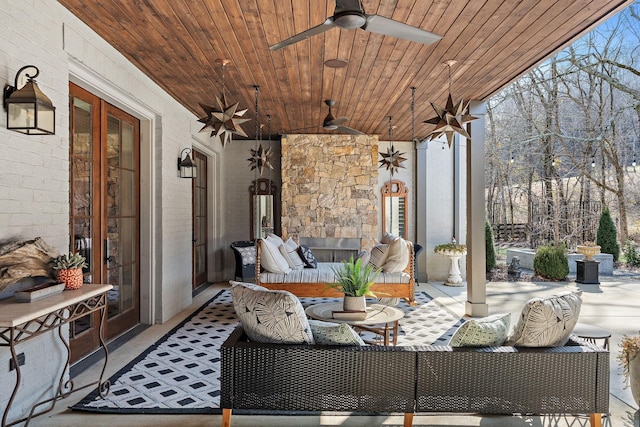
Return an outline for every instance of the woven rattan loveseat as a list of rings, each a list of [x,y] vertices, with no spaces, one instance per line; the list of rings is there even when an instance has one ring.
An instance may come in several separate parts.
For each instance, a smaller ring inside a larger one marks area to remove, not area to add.
[[[411,426],[414,413],[430,412],[497,414],[590,414],[591,427],[601,427],[601,415],[609,411],[609,352],[583,341],[571,340],[566,346],[551,348],[517,348],[513,347],[453,348],[446,346],[423,346],[417,347],[286,345],[249,342],[242,328],[238,327],[221,347],[221,406],[223,413],[223,426],[230,427],[232,410],[313,411],[334,411],[376,413],[404,413],[404,426]]]

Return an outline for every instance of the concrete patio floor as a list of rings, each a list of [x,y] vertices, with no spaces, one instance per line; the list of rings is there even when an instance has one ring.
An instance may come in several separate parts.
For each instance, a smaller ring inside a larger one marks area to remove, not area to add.
[[[512,322],[516,322],[523,305],[531,297],[555,294],[565,288],[583,290],[583,302],[579,322],[598,326],[611,331],[611,386],[610,415],[603,418],[603,425],[609,427],[640,427],[640,412],[633,401],[630,390],[623,388],[623,379],[615,357],[618,352],[618,344],[623,335],[637,334],[640,329],[640,275],[615,274],[611,276],[600,276],[601,285],[583,285],[573,282],[491,282],[487,284],[487,298],[490,314],[512,312]],[[108,426],[112,427],[127,426],[221,426],[221,415],[113,415],[72,411],[67,408],[81,399],[89,390],[78,392],[59,402],[53,411],[33,419],[29,426],[58,426],[63,427]],[[431,415],[415,415],[413,426],[486,426],[573,427],[590,425],[587,416],[489,416],[446,414]],[[290,416],[234,415],[231,422],[233,427],[336,426],[401,426],[403,421],[401,415],[384,416],[336,415]],[[217,284],[209,287],[195,297],[192,305],[165,324],[151,326],[125,344],[110,353],[106,376],[108,378],[205,302],[226,285]],[[426,292],[455,312],[463,315],[467,287],[451,287],[438,283],[422,283],[417,286],[417,292]],[[76,384],[81,385],[96,379],[102,365],[97,363],[73,379]]]

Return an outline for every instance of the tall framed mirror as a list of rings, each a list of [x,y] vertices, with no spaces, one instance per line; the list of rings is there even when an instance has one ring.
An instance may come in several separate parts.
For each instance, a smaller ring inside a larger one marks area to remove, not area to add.
[[[408,190],[404,182],[397,180],[389,180],[382,188],[382,233],[387,232],[406,239],[408,233],[407,226]]]
[[[281,234],[280,227],[280,206],[279,193],[276,185],[270,179],[262,178],[253,181],[249,188],[250,196],[251,226],[251,230],[250,235],[252,240],[264,238],[270,233]]]

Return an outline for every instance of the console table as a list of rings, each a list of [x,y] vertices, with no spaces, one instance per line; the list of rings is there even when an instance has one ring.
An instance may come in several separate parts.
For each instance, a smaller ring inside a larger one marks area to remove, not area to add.
[[[13,297],[0,301],[0,347],[9,347],[12,361],[16,371],[16,382],[11,396],[4,411],[1,427],[9,426],[24,422],[26,426],[32,417],[51,411],[54,407],[56,402],[74,392],[98,384],[100,395],[107,395],[110,385],[108,381],[103,382],[103,376],[107,365],[108,353],[103,334],[103,330],[107,305],[107,292],[112,289],[112,285],[97,284],[85,284],[78,290],[66,290],[59,294],[29,303],[17,302]],[[52,398],[34,404],[28,416],[11,422],[7,422],[8,414],[16,396],[21,382],[21,370],[16,350],[17,345],[54,329],[58,329],[58,335],[67,350],[67,358],[60,375],[56,391]],[[64,377],[70,365],[70,349],[68,341],[63,335],[62,326],[96,311],[100,311],[100,329],[99,333],[100,343],[105,353],[105,361],[98,381],[75,388],[72,380],[64,381]],[[36,412],[37,407],[50,403],[49,408]]]

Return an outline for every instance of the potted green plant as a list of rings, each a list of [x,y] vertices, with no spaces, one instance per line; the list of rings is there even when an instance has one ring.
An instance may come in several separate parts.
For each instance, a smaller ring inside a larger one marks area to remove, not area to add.
[[[635,402],[640,406],[640,332],[639,335],[631,336],[624,335],[620,344],[620,351],[617,356],[617,359],[623,370],[623,373],[625,377],[625,387],[630,387]]]
[[[87,265],[85,257],[78,253],[70,253],[58,256],[51,261],[52,268],[56,271],[56,280],[60,283],[65,283],[65,289],[77,289],[81,287],[83,283],[83,275],[82,268],[87,267]]]
[[[348,260],[343,261],[341,266],[333,269],[336,279],[334,283],[328,284],[328,287],[337,289],[344,294],[344,298],[343,307],[344,311],[366,311],[366,296],[377,297],[370,289],[381,269],[375,270],[370,264],[362,265],[362,260],[358,258],[354,260],[353,256]]]

